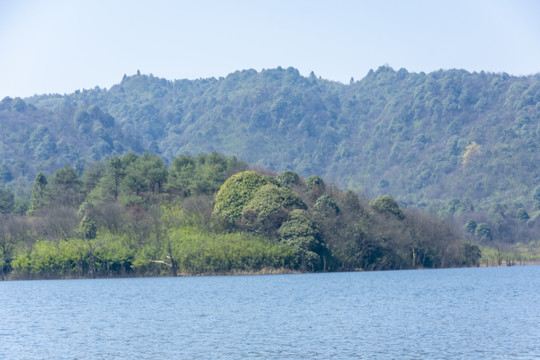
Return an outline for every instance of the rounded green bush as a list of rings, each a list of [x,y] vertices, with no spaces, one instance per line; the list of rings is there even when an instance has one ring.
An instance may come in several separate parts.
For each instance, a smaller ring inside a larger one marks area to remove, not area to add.
[[[214,209],[214,214],[224,219],[229,223],[233,223],[241,218],[243,209],[253,198],[256,191],[261,187],[269,183],[265,177],[254,171],[245,171],[236,174],[227,179],[218,192],[216,196],[216,203]]]

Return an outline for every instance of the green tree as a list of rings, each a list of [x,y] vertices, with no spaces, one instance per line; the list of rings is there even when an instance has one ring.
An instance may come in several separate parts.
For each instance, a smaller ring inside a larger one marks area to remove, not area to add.
[[[192,195],[212,195],[216,193],[227,178],[236,173],[247,169],[247,164],[238,160],[234,157],[228,158],[216,152],[208,154],[201,154],[195,157],[188,155],[181,155],[173,159],[172,165],[169,169],[169,174],[167,188],[169,192],[181,195],[185,197]]]
[[[282,243],[290,247],[293,251],[297,260],[297,267],[302,270],[309,270],[313,271],[324,268],[324,259],[320,256],[323,253],[324,247],[320,237],[320,233],[318,228],[305,210],[300,209],[296,209],[290,212],[290,220],[282,224],[278,231]]]
[[[491,241],[493,240],[493,236],[491,230],[491,229],[488,224],[484,223],[480,223],[476,228],[475,232],[475,236],[481,240],[486,241]]]
[[[346,190],[341,201],[343,207],[347,212],[356,215],[354,216],[358,216],[364,213],[364,210],[359,198],[358,194],[357,194],[351,190]]]
[[[90,119],[99,121],[104,127],[109,128],[113,126],[114,124],[114,118],[110,115],[105,113],[97,106],[93,104],[91,105],[90,105],[86,111],[88,114]]]
[[[87,135],[90,133],[91,123],[92,120],[87,112],[81,109],[76,112],[74,118],[74,123],[81,133]]]
[[[391,196],[387,195],[383,195],[370,202],[368,205],[380,213],[385,214],[396,216],[399,219],[404,219],[404,215],[397,203]]]
[[[82,203],[84,195],[81,181],[78,176],[74,168],[66,165],[64,167],[54,172],[50,179],[50,193],[48,197],[49,202],[63,206],[77,207]]]
[[[126,167],[122,158],[118,157],[114,157],[109,160],[106,167],[107,171],[105,176],[102,180],[104,189],[106,193],[110,194],[116,201],[120,193],[120,189],[122,181],[126,173]]]
[[[472,220],[469,220],[465,225],[465,230],[469,233],[474,235],[477,227],[477,225],[476,221]]]
[[[216,196],[216,203],[214,209],[214,214],[219,217],[222,218],[229,223],[233,223],[241,218],[243,209],[253,198],[257,190],[261,187],[269,183],[265,177],[254,171],[245,171],[234,175],[227,179],[218,192]]]
[[[322,178],[316,175],[312,175],[305,179],[305,186],[308,192],[308,194],[310,201],[314,201],[318,198],[325,192],[326,186]]]
[[[106,168],[104,162],[99,161],[93,164],[84,170],[81,176],[81,180],[84,191],[87,195],[91,191],[97,186],[99,182],[104,176],[106,172]]]
[[[161,187],[166,178],[166,170],[163,161],[156,156],[145,153],[143,156],[131,158],[129,157],[124,157],[122,161],[125,167],[125,173],[121,185],[121,193],[128,196],[132,195],[139,196],[148,191],[156,192],[161,192]]]
[[[480,259],[482,255],[480,248],[476,245],[471,243],[464,243],[463,246],[463,263],[464,265],[473,266],[478,266],[479,264]]]
[[[126,175],[123,179],[121,186],[122,193],[129,195],[135,194],[133,195],[139,196],[143,192],[148,190],[148,185],[142,175],[141,170],[135,167],[133,167],[128,170]]]
[[[320,212],[326,215],[330,215],[334,216],[338,214],[339,214],[340,210],[338,206],[334,200],[329,195],[325,194],[320,197],[317,200],[314,206],[315,209]]]
[[[8,165],[3,164],[0,168],[0,183],[7,183],[13,180],[13,176],[10,170],[7,166]]]
[[[191,185],[196,174],[196,164],[194,159],[191,155],[185,154],[174,158],[168,173],[167,190],[172,193],[181,195],[185,197],[190,196],[192,187]]]
[[[17,198],[14,203],[12,212],[17,215],[21,215],[21,216],[27,213],[29,209],[30,205],[29,199],[25,198]]]
[[[247,164],[237,160],[235,156],[228,158],[214,151],[209,154],[201,154],[196,157],[195,160],[197,164],[197,173],[192,184],[193,191],[197,194],[204,194],[211,195],[218,191],[220,187],[225,181],[229,177],[233,174],[248,169]]]
[[[244,221],[254,229],[270,234],[279,228],[283,222],[287,220],[288,214],[292,209],[306,209],[307,207],[297,194],[287,188],[280,188],[273,184],[268,184],[259,188],[255,193],[253,197],[242,210],[242,217]]]
[[[458,216],[461,214],[465,211],[466,211],[466,205],[462,203],[459,199],[454,198],[447,201],[445,205],[442,206],[438,212],[439,217]]]
[[[12,212],[14,207],[14,195],[10,188],[0,188],[0,213],[4,214],[8,214]]]
[[[95,239],[97,235],[97,228],[95,222],[87,216],[84,216],[79,225],[79,232],[83,238],[83,239],[90,240]]]
[[[139,169],[140,174],[145,181],[147,189],[153,193],[161,193],[163,189],[165,183],[167,179],[167,170],[164,162],[161,158],[154,154],[145,153],[137,159],[134,165]]]
[[[295,172],[289,170],[285,171],[284,171],[278,175],[277,179],[280,185],[282,186],[289,187],[300,184],[300,179],[299,175]]]
[[[306,177],[305,184],[307,189],[310,190],[311,190],[316,187],[320,187],[323,189],[325,188],[325,184],[322,178],[316,175],[312,175],[307,178]]]
[[[519,221],[523,222],[527,222],[530,218],[529,214],[527,212],[524,208],[520,208],[517,213],[516,217]]]
[[[35,179],[30,202],[29,214],[34,214],[37,210],[45,205],[45,200],[46,188],[48,183],[46,178],[43,172],[39,172]]]

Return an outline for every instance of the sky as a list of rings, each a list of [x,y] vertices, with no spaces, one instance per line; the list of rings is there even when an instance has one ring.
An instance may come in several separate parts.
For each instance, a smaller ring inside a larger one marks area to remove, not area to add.
[[[250,69],[258,70],[293,66],[306,76],[312,71],[322,78],[348,83],[352,77],[359,81],[371,70],[383,65],[415,72],[457,68],[469,71],[504,72],[515,75],[528,75],[540,72],[540,0],[334,0],[330,1],[276,0],[199,0],[195,1],[173,0],[0,0],[0,97],[28,97],[36,94],[71,93],[78,89],[108,88],[121,81],[124,74],[131,75],[139,72],[169,79],[192,79],[224,76],[237,70]]]

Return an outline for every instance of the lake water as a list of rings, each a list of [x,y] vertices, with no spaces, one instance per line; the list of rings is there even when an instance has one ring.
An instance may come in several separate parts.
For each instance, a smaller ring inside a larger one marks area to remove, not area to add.
[[[287,275],[75,280],[23,281],[0,282],[0,359],[332,359],[540,359],[540,266],[514,267]]]

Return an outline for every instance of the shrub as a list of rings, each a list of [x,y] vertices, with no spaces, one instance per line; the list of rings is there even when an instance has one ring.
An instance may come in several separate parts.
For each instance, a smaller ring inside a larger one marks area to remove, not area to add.
[[[387,195],[383,195],[370,202],[369,206],[371,207],[380,213],[391,215],[395,216],[400,219],[404,219],[404,215],[397,203],[391,196]]]

